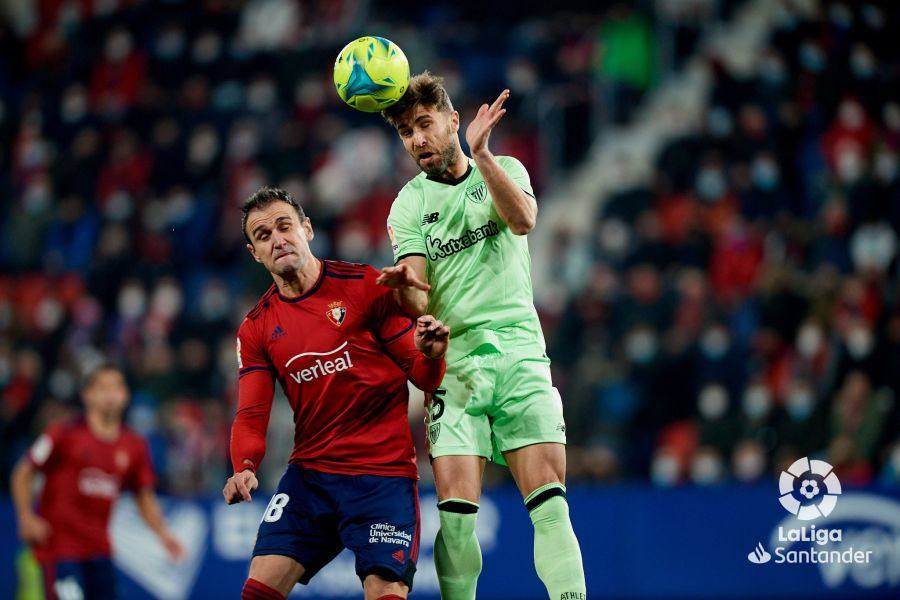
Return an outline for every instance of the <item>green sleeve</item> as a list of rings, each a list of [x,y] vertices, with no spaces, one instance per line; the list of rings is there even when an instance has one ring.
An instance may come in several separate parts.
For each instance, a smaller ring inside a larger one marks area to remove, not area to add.
[[[519,185],[521,189],[531,196],[535,197],[528,173],[524,166],[518,159],[510,156],[500,156],[496,158],[498,163],[510,177],[511,179]]]
[[[387,228],[388,234],[391,241],[393,255],[395,263],[405,256],[414,255],[426,255],[426,246],[421,227],[422,211],[420,194],[418,194],[407,185],[402,189],[393,203],[388,217]]]

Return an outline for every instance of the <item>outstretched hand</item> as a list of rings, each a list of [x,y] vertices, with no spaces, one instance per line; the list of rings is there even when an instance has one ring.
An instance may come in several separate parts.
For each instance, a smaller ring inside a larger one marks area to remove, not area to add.
[[[251,501],[251,492],[258,488],[258,481],[255,474],[252,470],[247,469],[229,477],[223,490],[223,495],[227,504],[231,505],[243,501]]]
[[[475,118],[467,128],[465,136],[471,153],[473,157],[488,151],[487,146],[490,134],[493,128],[506,112],[502,105],[509,97],[510,91],[506,88],[491,105],[483,104],[480,108]]]
[[[437,319],[430,315],[423,315],[417,319],[414,339],[416,348],[426,356],[431,359],[438,359],[444,356],[448,348],[449,342],[450,329]]]
[[[398,265],[381,269],[381,273],[376,280],[376,283],[393,289],[397,289],[405,287],[413,287],[423,291],[430,291],[430,285],[420,280],[417,276],[413,268],[407,264],[403,263]]]

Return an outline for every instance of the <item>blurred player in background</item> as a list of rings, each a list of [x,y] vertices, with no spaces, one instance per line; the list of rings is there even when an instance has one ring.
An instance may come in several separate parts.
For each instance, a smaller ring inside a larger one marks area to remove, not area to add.
[[[145,523],[157,535],[172,559],[180,560],[183,555],[182,547],[166,526],[154,490],[155,477],[146,441],[123,424],[123,414],[130,397],[124,374],[115,366],[105,364],[93,370],[86,378],[82,388],[84,417],[75,421],[52,426],[37,440],[12,473],[11,491],[16,510],[19,535],[32,548],[43,573],[45,594],[48,599],[84,598],[93,599],[115,598],[115,576],[108,533],[109,522],[114,504],[122,489],[133,490],[138,509]],[[33,508],[33,480],[39,471],[46,477],[36,512]]]
[[[250,254],[271,273],[274,283],[242,322],[238,332],[239,404],[232,430],[231,455],[234,472],[222,492],[229,504],[251,499],[250,492],[258,486],[255,472],[263,458],[276,377],[294,410],[295,440],[288,466],[260,524],[249,572],[242,594],[243,599],[284,599],[298,581],[305,584],[345,547],[353,551],[366,600],[396,600],[405,598],[412,586],[419,546],[419,515],[415,453],[408,422],[408,378],[422,390],[435,391],[444,375],[449,330],[429,315],[412,321],[396,302],[391,291],[374,283],[379,273],[367,265],[318,260],[311,252],[312,225],[297,202],[284,190],[264,188],[244,202],[242,226]]]
[[[402,188],[392,207],[387,225],[396,266],[384,268],[378,282],[396,289],[398,300],[411,316],[430,311],[452,328],[453,343],[447,358],[447,373],[438,391],[431,396],[427,419],[429,444],[439,501],[440,528],[435,544],[435,561],[444,600],[474,599],[483,559],[474,530],[484,466],[489,457],[510,467],[535,527],[534,556],[536,570],[553,600],[584,599],[586,591],[580,548],[571,525],[565,494],[565,429],[561,400],[552,384],[542,331],[533,302],[528,244],[525,236],[535,225],[537,207],[527,171],[516,158],[492,155],[488,148],[489,133],[507,111],[502,107],[510,92],[505,89],[492,105],[483,104],[465,134],[473,159],[464,155],[458,138],[459,120],[440,78],[426,72],[412,78],[405,96],[382,114],[398,132],[405,148],[423,172]]]

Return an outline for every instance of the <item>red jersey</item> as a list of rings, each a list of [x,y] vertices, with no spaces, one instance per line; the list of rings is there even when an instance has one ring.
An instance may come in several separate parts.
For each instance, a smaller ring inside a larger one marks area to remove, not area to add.
[[[117,439],[113,441],[105,441],[95,436],[84,419],[51,427],[33,444],[28,454],[28,459],[34,467],[45,474],[45,482],[39,501],[37,513],[51,524],[52,532],[47,543],[34,548],[38,561],[61,560],[83,560],[98,557],[109,557],[111,553],[108,528],[112,508],[122,489],[135,491],[154,486],[155,478],[147,446],[144,440],[137,434],[123,426]]]
[[[273,378],[278,380],[294,412],[295,436],[290,462],[327,473],[417,477],[415,453],[407,418],[408,378],[428,392],[437,388],[444,373],[444,360],[429,360],[416,350],[413,341],[415,321],[404,314],[389,289],[374,283],[379,273],[370,266],[320,260],[320,274],[314,286],[300,297],[284,298],[273,284],[240,325],[237,341],[239,376],[239,405],[232,432],[231,454],[235,473],[246,468],[245,459],[256,469],[265,452],[265,435],[274,389]]]

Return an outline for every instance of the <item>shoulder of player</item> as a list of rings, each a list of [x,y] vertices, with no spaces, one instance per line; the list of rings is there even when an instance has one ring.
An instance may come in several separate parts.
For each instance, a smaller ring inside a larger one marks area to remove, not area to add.
[[[333,260],[325,260],[325,276],[329,278],[351,281],[365,279],[367,274],[375,269],[369,265]]]
[[[420,174],[408,181],[399,191],[392,205],[412,203],[422,199],[424,184],[427,180],[424,173]]]
[[[497,163],[502,167],[506,169],[513,167],[520,167],[524,168],[521,162],[516,158],[512,156],[506,155],[495,155],[494,158]]]
[[[245,318],[241,325],[243,327],[244,323],[250,321],[255,321],[264,311],[270,307],[272,298],[276,293],[277,290],[274,282],[263,295],[253,308],[245,315]]]

